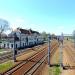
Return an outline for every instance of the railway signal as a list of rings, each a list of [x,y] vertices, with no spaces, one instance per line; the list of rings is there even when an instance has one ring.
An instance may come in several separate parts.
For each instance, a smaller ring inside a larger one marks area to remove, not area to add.
[[[48,64],[50,67],[50,33],[48,36]]]

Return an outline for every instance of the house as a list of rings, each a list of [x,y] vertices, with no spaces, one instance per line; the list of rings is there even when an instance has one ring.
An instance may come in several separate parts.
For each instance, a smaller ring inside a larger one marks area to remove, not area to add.
[[[9,34],[8,35],[5,39],[4,37],[4,41],[1,43],[1,47],[4,48],[15,48],[13,47],[18,48],[24,48],[29,46],[36,45],[42,43],[43,43],[43,38],[41,34],[39,32],[31,30],[31,29],[28,30],[20,28],[17,28],[17,29],[13,31]]]

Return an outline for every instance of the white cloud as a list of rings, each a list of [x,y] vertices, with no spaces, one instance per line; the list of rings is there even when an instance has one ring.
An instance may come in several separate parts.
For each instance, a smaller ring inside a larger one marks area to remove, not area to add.
[[[15,21],[19,23],[23,23],[24,21],[25,20],[21,18],[17,18]]]
[[[14,29],[18,28],[16,27],[21,27],[25,24],[25,20],[21,18],[17,18],[12,21],[10,26]]]

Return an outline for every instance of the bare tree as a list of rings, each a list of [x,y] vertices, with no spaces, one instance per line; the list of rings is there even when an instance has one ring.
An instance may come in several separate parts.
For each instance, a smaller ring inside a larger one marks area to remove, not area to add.
[[[7,20],[1,19],[0,20],[0,47],[1,49],[1,45],[2,33],[3,33],[7,30],[9,29],[9,24]]]

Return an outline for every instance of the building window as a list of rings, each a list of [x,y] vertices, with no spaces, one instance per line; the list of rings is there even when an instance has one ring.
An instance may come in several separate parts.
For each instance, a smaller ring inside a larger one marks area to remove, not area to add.
[[[24,43],[25,45],[26,47],[26,43]]]
[[[38,43],[38,38],[37,41]]]
[[[13,48],[13,44],[11,44],[11,48]]]
[[[9,42],[7,45],[8,49],[9,47]]]
[[[23,46],[24,48],[24,44],[23,42]]]

